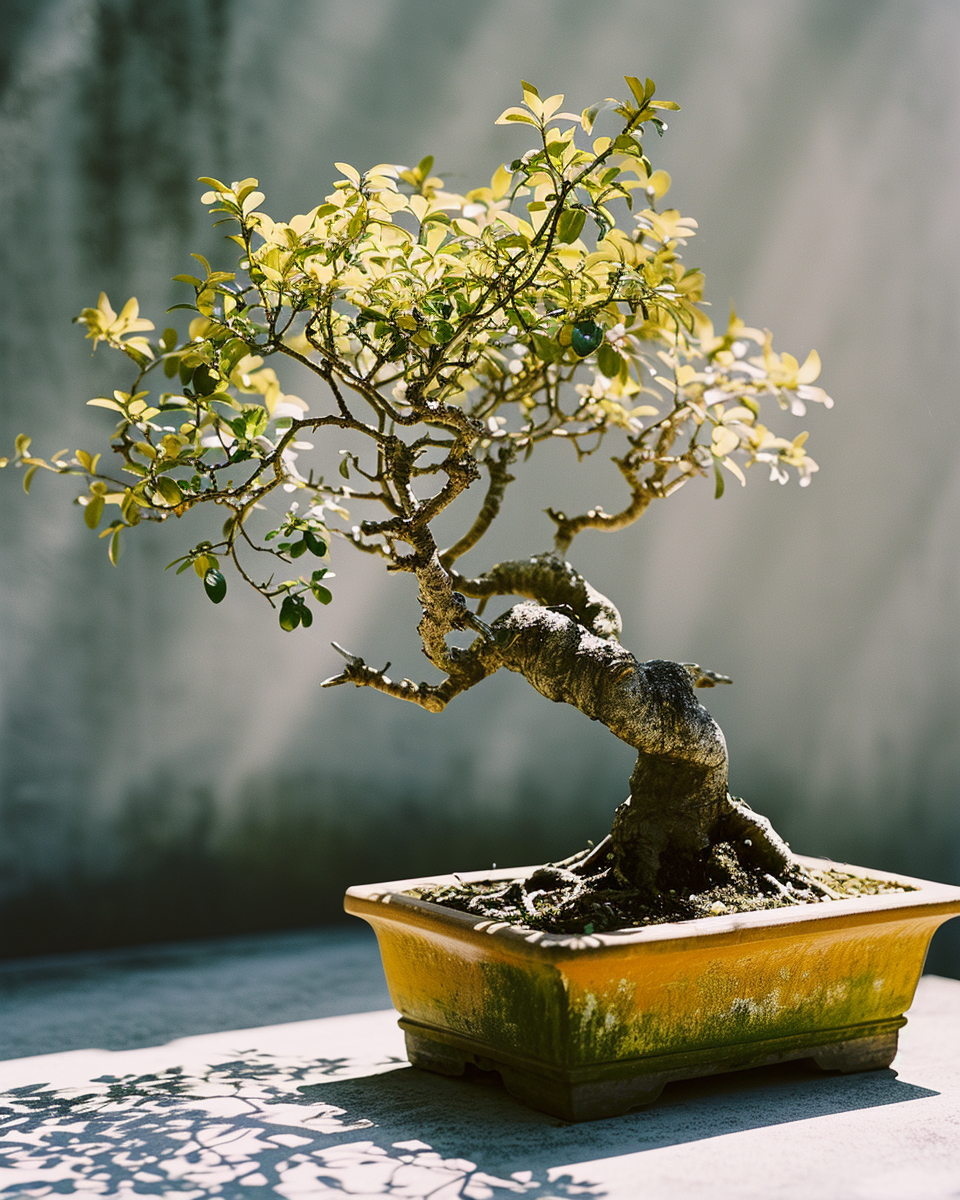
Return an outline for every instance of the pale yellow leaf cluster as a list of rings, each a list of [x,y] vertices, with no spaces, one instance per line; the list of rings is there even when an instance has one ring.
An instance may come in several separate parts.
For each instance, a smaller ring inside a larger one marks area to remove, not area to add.
[[[97,306],[84,308],[78,319],[88,325],[86,337],[93,340],[95,349],[100,341],[105,341],[116,348],[133,349],[149,358],[154,356],[147,338],[128,336],[143,331],[154,330],[154,323],[139,316],[139,305],[136,298],[129,299],[118,314],[114,311],[105,292],[100,292]]]

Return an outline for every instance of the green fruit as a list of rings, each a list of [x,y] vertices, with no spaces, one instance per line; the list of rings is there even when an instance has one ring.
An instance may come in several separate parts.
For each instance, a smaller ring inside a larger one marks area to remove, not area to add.
[[[295,601],[292,597],[288,596],[282,602],[279,615],[279,622],[282,629],[289,632],[294,630],[301,622],[302,610],[303,606]]]
[[[602,328],[594,321],[582,321],[573,326],[570,343],[575,353],[581,358],[585,357],[594,351],[602,343],[604,335]]]
[[[224,599],[227,591],[227,583],[221,572],[216,569],[209,569],[204,576],[203,583],[207,595],[213,603],[218,604]]]
[[[316,556],[323,557],[327,551],[327,545],[324,540],[311,531],[307,531],[304,535],[304,541],[308,550]]]

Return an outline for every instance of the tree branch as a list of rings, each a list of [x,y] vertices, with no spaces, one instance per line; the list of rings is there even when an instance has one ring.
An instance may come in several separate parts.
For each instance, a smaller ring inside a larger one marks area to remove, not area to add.
[[[469,649],[457,652],[454,659],[455,671],[439,685],[416,683],[408,679],[393,681],[385,673],[390,664],[379,670],[367,666],[361,658],[345,651],[334,642],[334,648],[347,659],[347,664],[341,672],[323,681],[321,687],[330,687],[350,683],[360,687],[370,687],[392,697],[409,701],[433,713],[440,713],[451,700],[497,670],[501,664],[496,644],[488,638],[480,638]]]
[[[640,517],[656,494],[650,485],[651,480],[641,481],[627,460],[614,457],[612,461],[616,464],[631,489],[631,498],[629,504],[617,514],[608,514],[599,506],[577,517],[569,518],[563,513],[547,508],[547,513],[556,525],[555,549],[558,554],[566,553],[574,537],[584,529],[589,528],[612,532],[630,525]]]
[[[482,506],[471,528],[456,542],[439,556],[443,566],[449,569],[456,560],[465,554],[477,544],[499,514],[507,486],[515,477],[509,473],[509,467],[515,456],[514,448],[509,445],[502,446],[496,459],[489,456],[483,461],[489,473],[490,481]]]
[[[467,578],[451,570],[450,575],[453,585],[465,596],[484,599],[497,595],[515,595],[534,600],[546,606],[568,609],[578,622],[599,637],[616,641],[622,629],[621,617],[615,605],[597,590],[569,564],[555,554],[549,552],[525,560],[507,561],[496,565],[488,572],[476,578]]]

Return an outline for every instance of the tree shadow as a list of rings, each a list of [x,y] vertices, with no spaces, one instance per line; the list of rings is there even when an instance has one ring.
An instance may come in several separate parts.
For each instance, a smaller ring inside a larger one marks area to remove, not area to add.
[[[312,1195],[328,1191],[413,1200],[493,1200],[535,1192],[539,1197],[604,1197],[606,1188],[581,1167],[563,1167],[747,1130],[932,1096],[938,1093],[902,1082],[889,1070],[862,1076],[824,1076],[802,1063],[671,1085],[658,1104],[611,1120],[572,1126],[523,1107],[506,1094],[496,1075],[475,1071],[460,1079],[433,1076],[390,1056],[374,1064],[344,1057],[295,1060],[257,1051],[195,1071],[176,1066],[157,1073],[101,1076],[79,1090],[38,1083],[0,1094],[0,1196],[39,1197],[75,1192],[239,1197]]]
[[[477,1130],[471,1132],[467,1099],[476,1089],[451,1089],[451,1081],[430,1079],[394,1058],[376,1065],[385,1073],[352,1080],[357,1063],[345,1058],[315,1059],[294,1064],[266,1053],[252,1053],[193,1072],[176,1067],[158,1073],[99,1077],[81,1089],[35,1084],[0,1094],[0,1195],[39,1197],[81,1191],[104,1194],[244,1196],[310,1194],[327,1191],[400,1197],[487,1200],[535,1191],[559,1197],[602,1195],[593,1184],[545,1169],[542,1163],[519,1165],[502,1178],[486,1161],[503,1159],[504,1099],[498,1093]],[[447,1125],[442,1151],[424,1138],[424,1129]],[[394,1074],[418,1077],[399,1089],[390,1083]],[[531,1113],[535,1125],[548,1122]]]

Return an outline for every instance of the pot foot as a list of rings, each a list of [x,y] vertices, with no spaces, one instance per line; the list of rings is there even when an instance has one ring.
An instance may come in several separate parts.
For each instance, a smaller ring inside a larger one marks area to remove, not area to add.
[[[652,1104],[658,1099],[667,1080],[665,1076],[656,1074],[619,1080],[568,1083],[521,1069],[498,1064],[498,1070],[509,1093],[526,1105],[570,1123],[591,1121],[621,1116],[636,1108]]]
[[[523,1104],[568,1122],[590,1121],[624,1114],[634,1108],[650,1104],[657,1100],[668,1078],[667,1074],[655,1073],[618,1079],[573,1081],[520,1064],[472,1052],[420,1031],[401,1020],[409,1062],[418,1068],[449,1076],[462,1075],[468,1065],[484,1071],[493,1071],[499,1074],[508,1093]]]
[[[468,1062],[474,1062],[474,1056],[462,1053],[451,1045],[425,1036],[408,1028],[404,1030],[407,1057],[413,1066],[441,1074],[452,1076],[462,1075]]]
[[[711,1049],[650,1056],[571,1068],[522,1057],[514,1051],[479,1042],[463,1034],[433,1028],[402,1018],[399,1023],[405,1034],[408,1057],[414,1066],[445,1075],[462,1075],[467,1065],[499,1074],[508,1093],[525,1105],[570,1123],[618,1116],[655,1102],[667,1083],[808,1058],[823,1070],[850,1073],[888,1068],[897,1053],[898,1031],[906,1019],[899,1017],[833,1031],[837,1041],[819,1042],[814,1035],[774,1039]]]
[[[812,1057],[817,1066],[824,1070],[836,1070],[846,1074],[888,1068],[896,1056],[898,1045],[898,1029],[876,1036],[853,1039],[823,1047]]]

